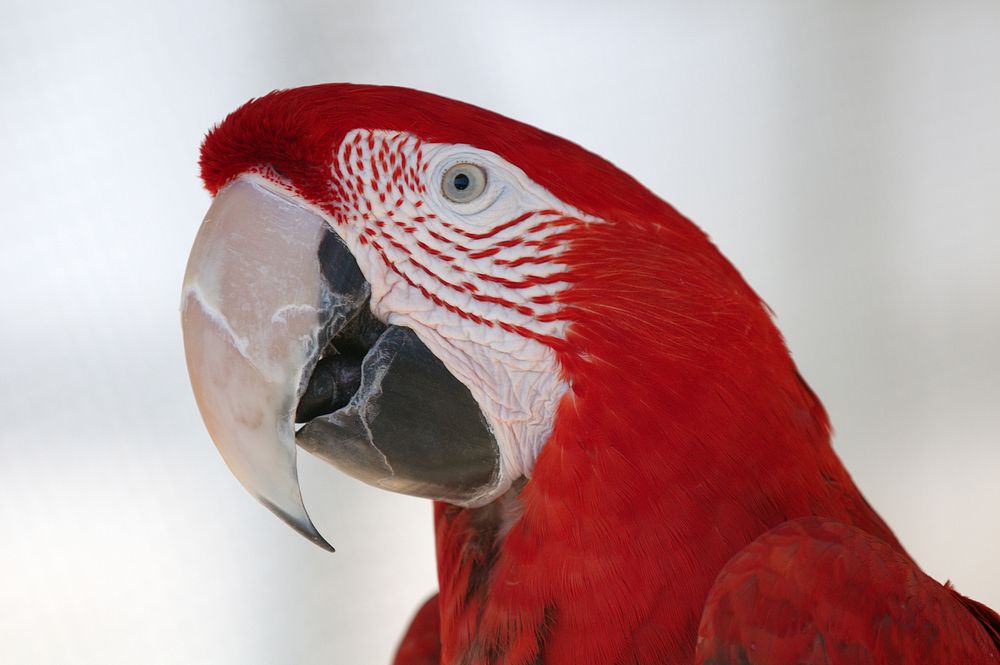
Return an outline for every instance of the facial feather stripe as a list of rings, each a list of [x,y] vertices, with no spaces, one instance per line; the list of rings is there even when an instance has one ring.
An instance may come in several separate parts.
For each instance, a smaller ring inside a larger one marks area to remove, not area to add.
[[[562,255],[568,245],[569,232],[578,225],[598,222],[559,200],[496,154],[465,145],[431,144],[404,132],[357,129],[348,132],[333,156],[330,170],[338,200],[319,206],[355,256],[372,289],[371,311],[386,323],[409,327],[472,392],[493,430],[501,451],[501,476],[498,486],[469,505],[481,505],[501,495],[517,477],[530,475],[535,458],[551,432],[557,405],[567,386],[560,373],[555,351],[563,344],[569,323],[560,306],[559,295],[571,285]],[[474,163],[488,172],[486,190],[472,202],[456,204],[441,193],[441,174],[459,163]]]

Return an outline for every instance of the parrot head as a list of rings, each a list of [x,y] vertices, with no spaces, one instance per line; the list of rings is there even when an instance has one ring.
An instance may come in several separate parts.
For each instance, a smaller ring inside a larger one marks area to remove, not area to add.
[[[797,414],[802,428],[826,429],[825,415],[795,373],[785,347],[760,300],[699,229],[623,171],[569,141],[474,106],[405,88],[331,84],[274,92],[245,104],[208,133],[201,150],[202,178],[214,199],[195,240],[183,284],[182,317],[187,362],[198,404],[211,436],[234,474],[261,502],[318,545],[329,547],[308,516],[299,490],[295,462],[298,446],[371,485],[469,508],[488,504],[531,475],[550,441],[569,433],[613,447],[629,460],[628,448],[701,430],[725,440],[726,431],[699,428],[724,403],[734,431]],[[739,464],[740,454],[722,441],[704,440],[699,464]],[[656,444],[662,464],[681,463],[666,444]],[[582,469],[566,467],[563,482],[579,480]],[[632,457],[634,480],[649,475]]]

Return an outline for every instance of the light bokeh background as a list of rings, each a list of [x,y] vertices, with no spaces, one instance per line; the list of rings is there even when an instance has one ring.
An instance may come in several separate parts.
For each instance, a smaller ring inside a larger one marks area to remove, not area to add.
[[[303,468],[307,503],[339,553],[330,555],[304,541],[253,501],[231,477],[202,427],[186,380],[179,326],[179,289],[188,249],[209,199],[196,178],[197,148],[203,132],[241,102],[274,88],[335,80],[403,84],[471,101],[571,138],[618,163],[703,226],[772,306],[802,371],[824,401],[838,430],[835,445],[865,493],[931,576],[954,579],[961,591],[1000,608],[1000,27],[1000,2],[771,1],[754,3],[420,2],[35,2],[4,0],[0,14],[0,663],[385,664],[410,613],[435,586],[429,503],[372,490],[310,462]]]

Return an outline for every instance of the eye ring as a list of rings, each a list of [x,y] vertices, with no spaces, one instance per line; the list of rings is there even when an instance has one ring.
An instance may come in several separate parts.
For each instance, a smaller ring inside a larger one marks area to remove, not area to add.
[[[442,177],[441,190],[443,195],[452,202],[461,204],[468,203],[478,198],[486,190],[487,176],[485,169],[473,163],[463,162],[454,165],[447,169]]]

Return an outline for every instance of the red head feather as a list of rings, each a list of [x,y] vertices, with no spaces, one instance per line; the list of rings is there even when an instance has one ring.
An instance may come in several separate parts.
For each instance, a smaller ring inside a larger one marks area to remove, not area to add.
[[[604,159],[571,142],[487,110],[433,94],[400,87],[344,84],[325,84],[273,92],[242,105],[208,134],[202,147],[201,174],[207,189],[214,194],[231,179],[252,168],[267,165],[294,182],[301,192],[317,204],[330,195],[328,169],[334,150],[349,130],[361,128],[410,132],[426,142],[468,144],[494,152],[524,170],[532,179],[563,200],[598,218],[624,220],[670,215],[672,209],[642,185]]]

